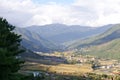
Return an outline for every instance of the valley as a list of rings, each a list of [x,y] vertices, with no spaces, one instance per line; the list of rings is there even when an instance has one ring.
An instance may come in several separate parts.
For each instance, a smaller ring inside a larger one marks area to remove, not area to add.
[[[0,80],[120,80],[120,0],[0,0]]]
[[[116,75],[116,76],[120,74],[119,69],[120,71],[120,62],[117,60],[107,59],[97,58],[93,56],[87,55],[75,55],[75,52],[71,51],[66,51],[68,52],[57,52],[49,54],[50,53],[33,53],[35,54],[39,54],[37,55],[42,56],[42,59],[38,59],[26,58],[26,62],[27,61],[23,66],[21,70],[22,73],[31,74],[33,74],[35,72],[46,75],[46,76],[48,79],[45,78],[45,80],[49,80],[50,77],[50,75],[52,80],[53,78],[59,80],[62,78],[62,80],[67,80],[63,78],[69,78],[70,80],[71,76],[77,76],[73,78],[75,79],[75,78],[79,80],[80,75],[82,78],[83,76],[81,75],[85,75],[88,76],[88,79],[90,74],[91,76],[92,74],[94,79],[96,73],[97,77],[99,75],[108,75],[112,77],[115,75]],[[28,72],[31,71],[33,72]],[[88,74],[89,72],[89,75]]]
[[[119,24],[111,25],[104,26],[99,28],[81,27],[79,25],[79,29],[78,30],[78,26],[70,32],[67,32],[65,29],[66,33],[62,30],[69,27],[64,27],[59,30],[57,28],[61,26],[66,26],[64,25],[60,25],[54,24],[53,26],[53,30],[51,29],[46,32],[48,27],[53,25],[47,25],[47,27],[45,26],[41,29],[37,26],[36,28],[32,29],[32,27],[24,29],[25,28],[21,29],[22,33],[18,28],[18,31],[15,31],[23,35],[23,41],[22,43],[25,48],[27,48],[28,51],[21,55],[26,62],[25,63],[22,68],[21,67],[20,73],[25,73],[25,75],[28,75],[37,73],[41,75],[42,74],[46,77],[45,80],[53,79],[54,80],[67,80],[65,79],[71,80],[71,78],[75,79],[80,80],[79,78],[84,79],[85,76],[85,80],[91,78],[95,79],[95,77],[99,78],[104,80],[108,79],[109,80],[117,80],[115,79],[111,79],[116,77],[119,78],[118,75],[120,75],[120,49],[119,51],[120,46],[119,41],[120,43],[120,26]],[[75,36],[77,33],[79,36],[73,38],[72,36]],[[56,31],[59,33],[60,30],[60,34],[53,34],[57,32]],[[40,31],[46,31],[44,32],[40,33],[42,32]],[[52,36],[51,38],[47,36]],[[70,38],[72,40],[67,40]],[[22,31],[26,30],[25,32]],[[30,34],[28,34],[29,31]],[[52,40],[55,39],[57,40]],[[64,41],[59,41],[62,40]],[[106,76],[108,77],[103,77]]]

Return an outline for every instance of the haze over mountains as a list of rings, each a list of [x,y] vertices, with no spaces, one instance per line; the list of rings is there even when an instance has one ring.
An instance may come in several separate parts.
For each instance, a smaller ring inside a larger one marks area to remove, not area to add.
[[[32,32],[38,33],[40,35],[46,39],[51,41],[52,42],[56,43],[57,44],[64,44],[64,43],[79,39],[85,38],[87,37],[101,33],[105,31],[113,25],[107,25],[99,28],[95,28],[88,26],[83,26],[75,25],[69,26],[62,24],[49,24],[51,25],[37,26],[32,26],[25,28],[28,30]]]
[[[34,51],[43,52],[48,52],[56,50],[58,50],[56,45],[53,43],[52,43],[49,41],[43,38],[38,34],[33,32],[29,32],[31,31],[24,29],[26,28],[16,28],[15,31],[17,33],[21,35],[22,35],[22,40],[21,44],[27,49]]]
[[[83,26],[75,25],[69,26],[62,24],[49,24],[51,25],[37,26],[32,26],[24,28],[16,28],[16,32],[19,34],[21,34],[23,39],[22,44],[22,45],[28,49],[32,50],[33,51],[45,52],[56,51],[62,51],[67,49],[66,47],[70,46],[72,42],[73,43],[79,41],[79,40],[87,38],[93,36],[100,34],[104,32],[113,26],[114,25],[107,25],[100,27],[95,28],[87,26]]]

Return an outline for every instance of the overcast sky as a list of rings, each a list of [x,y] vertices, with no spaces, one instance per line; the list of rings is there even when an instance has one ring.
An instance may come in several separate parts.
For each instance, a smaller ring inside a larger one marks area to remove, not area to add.
[[[5,18],[12,24],[16,26],[23,27],[29,26],[32,25],[42,25],[56,23],[60,23],[70,25],[77,25],[92,26],[94,27],[103,25],[110,24],[120,23],[120,0],[0,0],[0,17],[4,17]]]

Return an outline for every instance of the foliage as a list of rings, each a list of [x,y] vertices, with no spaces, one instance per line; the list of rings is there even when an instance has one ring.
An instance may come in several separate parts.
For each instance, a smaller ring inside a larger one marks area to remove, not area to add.
[[[115,59],[120,60],[120,56],[118,55],[120,55],[120,51],[119,46],[120,48],[120,45],[119,41],[120,43],[120,39],[116,39],[114,40],[104,44],[93,46],[92,46],[88,48],[84,48],[84,50],[82,52],[84,55],[89,54],[87,55],[92,55],[98,57],[108,59]],[[78,54],[81,53],[79,50],[78,53]]]
[[[13,31],[15,27],[8,23],[6,19],[0,18],[0,80],[18,80],[20,79],[16,76],[16,72],[20,69],[20,64],[24,62],[20,60],[18,54],[23,52],[24,51],[20,49],[20,43],[21,39],[20,38],[21,36],[14,33]]]

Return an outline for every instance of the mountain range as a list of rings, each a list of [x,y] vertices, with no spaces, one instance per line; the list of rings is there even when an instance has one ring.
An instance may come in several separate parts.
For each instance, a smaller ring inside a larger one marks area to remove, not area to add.
[[[38,26],[32,26],[24,28],[18,28],[18,26],[15,30],[15,32],[21,35],[22,35],[22,40],[21,44],[26,48],[33,51],[41,52],[45,52],[60,51],[64,51],[64,50],[77,48],[82,45],[87,45],[85,44],[91,40],[95,40],[91,38],[97,38],[93,36],[95,36],[101,34],[103,34],[109,29],[113,26],[112,24],[99,27],[90,27],[86,26],[72,25],[70,26],[62,24],[48,24],[50,25]]]
[[[113,25],[107,25],[97,28],[95,28],[88,26],[72,25],[70,26],[62,24],[48,24],[50,25],[38,26],[32,26],[25,28],[28,30],[32,32],[34,32],[40,35],[44,38],[58,45],[62,45],[66,46],[65,42],[66,43],[68,43],[72,41],[84,38],[98,34],[99,34],[105,31],[111,27]]]

